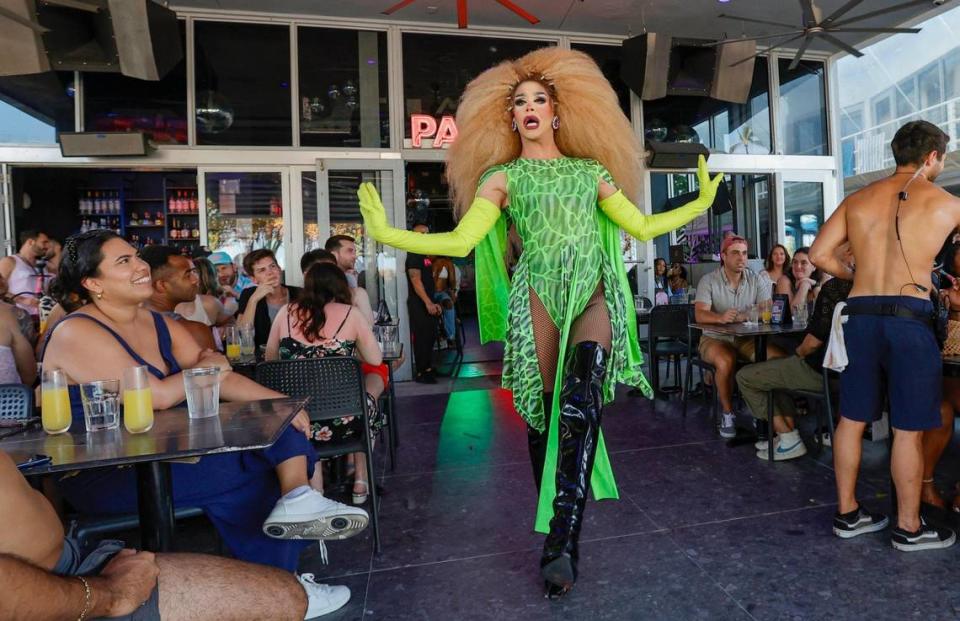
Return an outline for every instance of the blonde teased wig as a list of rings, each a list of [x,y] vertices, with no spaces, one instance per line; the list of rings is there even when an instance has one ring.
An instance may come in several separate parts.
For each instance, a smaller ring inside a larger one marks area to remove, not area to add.
[[[446,174],[458,217],[462,216],[472,203],[480,176],[489,168],[519,158],[521,151],[520,134],[511,130],[513,92],[519,83],[529,80],[542,83],[554,97],[555,114],[560,118],[560,127],[554,134],[557,147],[565,156],[596,159],[610,172],[617,184],[632,201],[637,201],[640,184],[641,147],[628,120],[621,110],[617,96],[595,62],[583,52],[544,47],[512,61],[506,61],[485,71],[468,84],[462,97],[456,117],[458,136],[448,152]]]

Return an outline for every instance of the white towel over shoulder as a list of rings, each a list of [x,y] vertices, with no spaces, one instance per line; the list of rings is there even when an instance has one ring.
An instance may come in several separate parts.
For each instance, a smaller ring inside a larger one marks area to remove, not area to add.
[[[835,307],[832,319],[831,329],[823,364],[824,368],[839,372],[843,372],[849,362],[848,359],[844,340],[843,325],[848,320],[848,316],[842,315],[842,311],[846,306],[846,302],[839,302]]]

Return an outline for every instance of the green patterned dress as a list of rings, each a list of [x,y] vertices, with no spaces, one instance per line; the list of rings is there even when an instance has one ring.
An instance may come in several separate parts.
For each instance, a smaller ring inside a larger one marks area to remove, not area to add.
[[[488,169],[480,178],[480,186],[495,172],[506,173],[508,202],[505,215],[514,223],[524,247],[511,281],[507,283],[503,260],[507,224],[504,216],[477,249],[477,279],[481,340],[505,340],[503,387],[512,390],[516,410],[530,426],[540,431],[546,427],[541,395],[545,390],[553,392],[552,422],[557,420],[559,395],[570,347],[570,329],[601,282],[612,328],[612,344],[603,390],[604,403],[612,401],[617,383],[640,387],[648,397],[653,394],[643,374],[636,332],[636,317],[620,249],[620,229],[598,209],[598,180],[614,183],[608,171],[595,160],[563,157],[554,159],[520,159]],[[546,389],[542,384],[535,348],[529,293],[532,288],[559,329],[562,360],[558,361],[555,385]],[[551,423],[550,430],[536,529],[546,533],[554,498],[558,424]],[[617,498],[616,487],[601,434],[591,483],[595,498]]]

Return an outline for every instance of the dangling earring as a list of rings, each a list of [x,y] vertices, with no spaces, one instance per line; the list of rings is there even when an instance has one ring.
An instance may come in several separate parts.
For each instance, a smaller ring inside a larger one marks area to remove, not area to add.
[[[518,127],[515,119],[512,119],[511,124],[511,131],[515,132],[518,131]]]
[[[554,130],[558,130],[560,127],[560,121],[558,116],[554,116],[553,120],[551,125]]]
[[[102,292],[98,292],[95,294],[98,300],[102,300],[103,297],[103,293]]]

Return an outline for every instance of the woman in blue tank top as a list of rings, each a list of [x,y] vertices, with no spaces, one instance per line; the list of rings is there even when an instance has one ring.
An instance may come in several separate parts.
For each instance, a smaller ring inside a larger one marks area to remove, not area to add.
[[[149,266],[137,256],[136,249],[115,234],[101,229],[68,239],[54,290],[55,297],[70,314],[50,332],[41,359],[46,368],[62,368],[69,378],[74,425],[83,425],[77,384],[103,378],[120,378],[127,367],[147,365],[155,409],[166,409],[182,403],[185,397],[181,368],[216,366],[222,370],[221,398],[228,401],[277,398],[284,396],[233,372],[222,353],[201,349],[180,324],[140,307],[153,293]],[[201,506],[218,529],[233,554],[241,559],[295,570],[304,539],[342,539],[362,531],[369,519],[363,510],[329,500],[308,485],[316,459],[305,434],[309,429],[309,420],[303,411],[270,449],[203,457],[197,464],[173,464],[174,506]],[[136,511],[136,482],[131,468],[107,468],[85,472],[59,481],[64,496],[83,513],[128,513]]]

